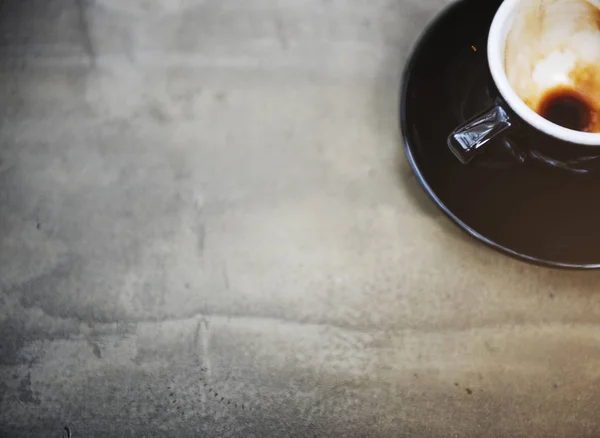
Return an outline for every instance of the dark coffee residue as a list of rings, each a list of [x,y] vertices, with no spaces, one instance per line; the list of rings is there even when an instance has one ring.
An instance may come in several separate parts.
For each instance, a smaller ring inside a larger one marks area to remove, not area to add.
[[[595,120],[598,115],[595,112],[593,106],[585,96],[571,89],[564,87],[558,87],[547,92],[543,97],[538,109],[538,113],[548,120],[556,124],[569,129],[582,132],[592,132],[595,127]]]

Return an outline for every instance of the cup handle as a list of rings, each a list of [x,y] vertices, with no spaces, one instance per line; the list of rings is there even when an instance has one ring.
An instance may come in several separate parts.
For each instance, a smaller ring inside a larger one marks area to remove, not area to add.
[[[449,148],[453,153],[463,164],[467,164],[477,155],[485,151],[489,141],[508,129],[513,125],[508,113],[504,108],[504,104],[501,100],[497,99],[492,106],[483,112],[467,121],[452,131],[448,137],[447,143]]]

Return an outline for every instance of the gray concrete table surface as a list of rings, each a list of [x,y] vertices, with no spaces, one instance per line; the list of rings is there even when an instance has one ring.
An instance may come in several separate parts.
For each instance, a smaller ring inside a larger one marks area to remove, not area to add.
[[[400,75],[409,50],[427,22],[449,2],[445,0],[16,0],[0,2],[0,291],[0,437],[59,437],[66,424],[74,437],[600,437],[600,315],[599,274],[544,270],[504,257],[462,236],[421,192],[404,159],[396,120]]]

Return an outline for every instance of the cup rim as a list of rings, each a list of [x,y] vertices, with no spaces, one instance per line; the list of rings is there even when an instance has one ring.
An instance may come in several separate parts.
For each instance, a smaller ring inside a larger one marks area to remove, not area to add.
[[[489,65],[492,77],[501,95],[513,111],[527,123],[541,131],[558,139],[573,143],[594,146],[600,146],[600,133],[590,133],[577,131],[566,128],[549,121],[538,114],[523,102],[511,86],[505,72],[504,63],[505,44],[510,26],[506,24],[510,20],[512,25],[513,15],[520,0],[504,0],[494,17],[489,31],[487,49]]]

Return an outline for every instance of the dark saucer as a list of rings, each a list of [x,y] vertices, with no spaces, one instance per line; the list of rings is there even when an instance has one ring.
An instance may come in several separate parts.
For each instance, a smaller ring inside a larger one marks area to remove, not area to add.
[[[490,106],[499,95],[488,70],[486,46],[489,27],[501,0],[462,0],[449,7],[428,27],[411,55],[404,74],[400,113],[401,123],[407,157],[423,188],[442,210],[465,231],[494,248],[524,260],[550,266],[576,268],[600,268],[600,169],[586,168],[586,162],[599,161],[588,157],[600,154],[599,149],[561,143],[522,123],[504,139],[495,140],[490,149],[467,165],[462,165],[447,147],[447,136],[454,128]]]

